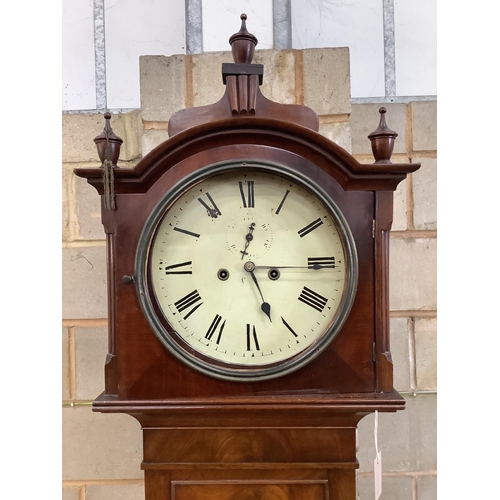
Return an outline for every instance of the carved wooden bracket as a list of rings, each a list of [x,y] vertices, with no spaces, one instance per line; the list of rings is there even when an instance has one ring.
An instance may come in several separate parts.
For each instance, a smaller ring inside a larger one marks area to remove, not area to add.
[[[225,79],[231,111],[233,115],[255,115],[257,100],[257,95],[259,83],[259,76],[255,74],[248,75],[246,74],[241,74],[239,75],[228,75]]]

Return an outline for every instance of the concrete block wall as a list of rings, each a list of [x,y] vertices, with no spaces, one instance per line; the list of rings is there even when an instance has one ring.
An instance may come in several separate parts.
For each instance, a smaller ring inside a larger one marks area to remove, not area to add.
[[[337,49],[317,49],[280,51],[268,50],[256,51],[253,63],[264,64],[264,77],[261,91],[266,98],[285,104],[303,104],[315,110],[320,117],[320,132],[351,152],[351,141],[349,117],[351,109],[350,98],[349,51],[346,47]],[[159,56],[140,56],[141,98],[141,107],[144,132],[142,138],[142,153],[146,154],[159,144],[168,138],[167,128],[169,117],[181,108],[206,105],[216,102],[223,96],[225,89],[222,83],[221,66],[222,62],[232,62],[231,52],[213,52],[193,55]]]
[[[63,450],[63,500],[143,500],[143,474],[140,468],[142,453],[142,437],[139,423],[125,415],[104,415],[91,412],[91,402],[104,389],[103,370],[107,347],[105,240],[100,218],[100,200],[95,190],[71,172],[77,166],[100,166],[93,140],[104,127],[103,115],[63,114],[62,217],[63,289],[62,350]],[[437,232],[436,209],[436,101],[421,101],[404,104],[386,104],[388,126],[399,133],[392,161],[421,162],[423,167],[401,184],[395,194],[393,230],[391,236],[391,345],[395,371],[395,387],[407,398],[407,410],[379,416],[378,446],[383,456],[383,500],[436,500],[436,314],[436,244]],[[362,162],[373,162],[367,135],[377,127],[380,104],[350,104],[349,53],[347,48],[279,51],[267,50],[257,51],[253,62],[265,64],[263,94],[274,101],[309,105],[320,115],[320,132],[346,149]],[[132,168],[141,157],[168,138],[167,130],[169,117],[179,109],[213,103],[223,95],[221,63],[233,61],[229,52],[190,55],[140,57],[141,109],[112,116],[112,128],[124,141],[119,167]],[[362,420],[358,431],[359,453],[358,491],[360,500],[373,498],[374,416]]]

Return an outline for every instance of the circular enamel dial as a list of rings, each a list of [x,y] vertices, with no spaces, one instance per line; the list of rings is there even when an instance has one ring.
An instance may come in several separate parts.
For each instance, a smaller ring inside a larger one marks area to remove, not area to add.
[[[157,336],[174,354],[194,368],[216,377],[234,380],[258,380],[276,377],[298,369],[322,351],[338,332],[346,318],[354,298],[357,275],[357,264],[355,248],[349,229],[336,205],[319,188],[303,177],[285,168],[249,162],[207,168],[172,189],[153,211],[143,232],[137,255],[136,271],[142,307]]]

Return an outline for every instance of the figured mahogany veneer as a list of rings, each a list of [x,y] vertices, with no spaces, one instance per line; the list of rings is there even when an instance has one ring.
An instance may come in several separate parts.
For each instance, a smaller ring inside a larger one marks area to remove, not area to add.
[[[188,130],[161,145],[148,155],[133,169],[115,169],[114,187],[117,210],[103,210],[103,222],[108,238],[108,258],[110,275],[110,338],[122,341],[112,340],[112,355],[119,355],[119,365],[114,361],[107,367],[107,380],[122,380],[119,386],[106,386],[106,393],[134,399],[252,394],[273,391],[319,391],[331,393],[383,391],[392,390],[392,375],[388,352],[388,233],[392,219],[392,191],[406,172],[416,170],[420,165],[361,165],[343,149],[318,134],[296,125],[278,123],[269,119],[234,117],[229,132],[225,121],[205,124]],[[359,262],[359,278],[356,299],[347,323],[327,351],[310,365],[286,377],[286,383],[281,379],[244,385],[213,379],[193,371],[166,351],[151,330],[141,311],[133,284],[124,284],[121,277],[134,275],[134,260],[140,234],[148,215],[167,190],[186,175],[202,166],[231,159],[251,159],[287,165],[312,178],[332,196],[349,223],[357,247]],[[100,169],[78,169],[76,174],[84,176],[103,194],[103,181]],[[380,371],[381,364],[387,365],[387,371]],[[245,143],[245,137],[251,139],[251,144]],[[378,351],[376,360],[373,355],[374,349]]]
[[[389,236],[393,211],[393,193],[399,182],[421,165],[390,163],[390,144],[377,164],[361,164],[345,150],[318,133],[318,116],[305,106],[283,105],[269,101],[260,92],[262,69],[251,64],[252,46],[257,40],[247,32],[243,15],[242,29],[231,38],[236,62],[222,68],[227,92],[217,104],[177,112],[169,122],[170,139],[156,147],[132,169],[112,168],[112,191],[101,168],[79,168],[74,171],[95,187],[100,195],[114,196],[114,204],[102,203],[102,218],[107,240],[109,327],[109,352],[105,367],[105,392],[93,402],[94,411],[127,413],[137,419],[143,428],[146,500],[306,499],[355,500],[356,441],[355,434],[359,419],[374,411],[396,411],[404,408],[404,399],[394,390],[389,335]],[[143,315],[133,281],[135,256],[140,235],[149,213],[168,190],[182,178],[207,165],[227,160],[251,160],[284,165],[311,178],[330,195],[343,213],[351,229],[358,253],[359,277],[355,301],[347,321],[332,343],[305,367],[280,378],[258,382],[234,382],[210,377],[187,367],[162,346]]]

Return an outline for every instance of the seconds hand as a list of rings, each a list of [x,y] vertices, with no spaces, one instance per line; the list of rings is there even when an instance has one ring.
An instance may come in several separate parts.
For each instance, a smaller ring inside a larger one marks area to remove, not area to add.
[[[240,251],[241,254],[242,252],[242,256],[241,260],[243,260],[244,256],[249,254],[246,251],[250,243],[253,239],[253,235],[252,233],[255,227],[255,223],[252,222],[249,228],[249,233],[247,233],[246,238],[245,236],[246,240],[244,250]]]

